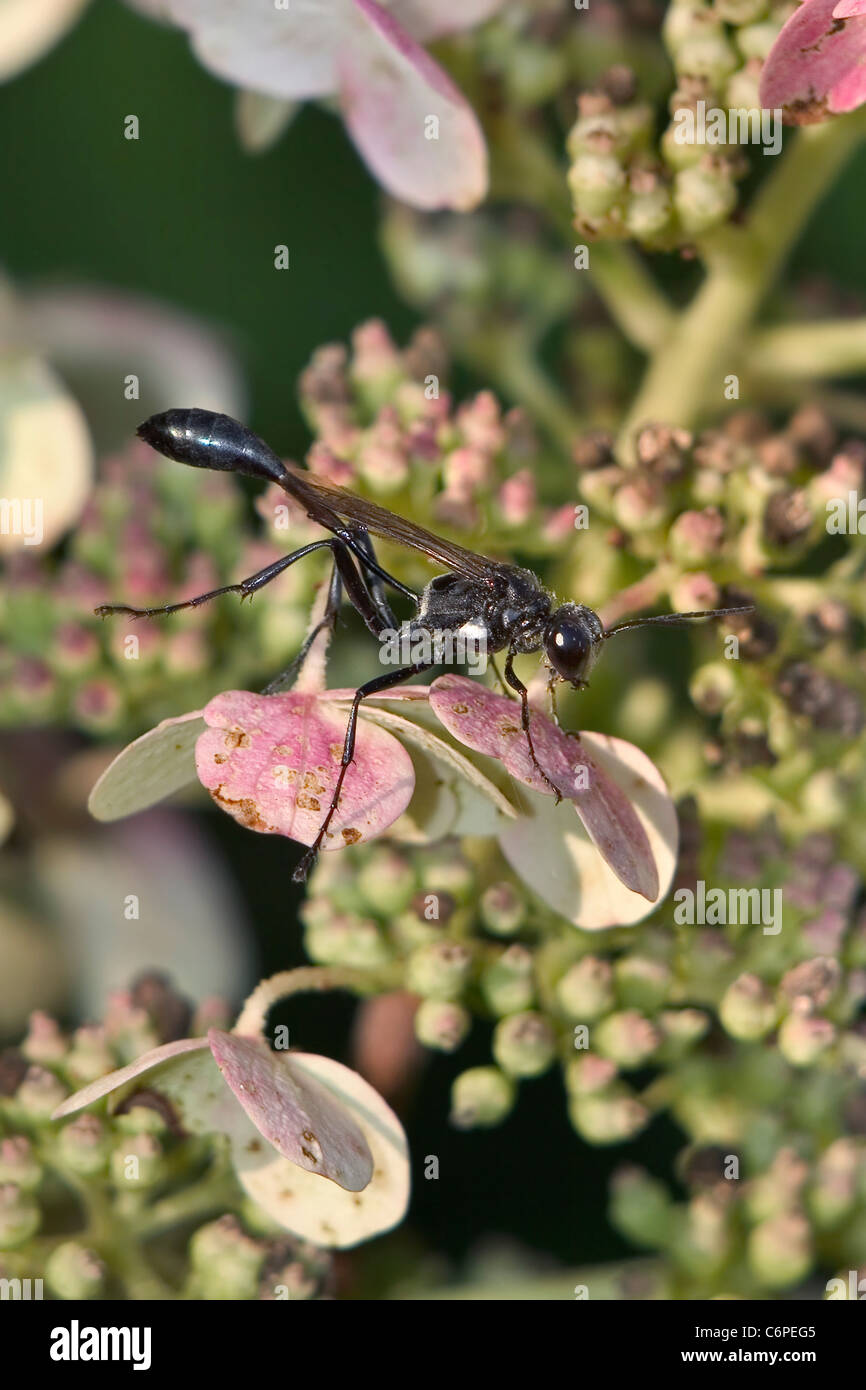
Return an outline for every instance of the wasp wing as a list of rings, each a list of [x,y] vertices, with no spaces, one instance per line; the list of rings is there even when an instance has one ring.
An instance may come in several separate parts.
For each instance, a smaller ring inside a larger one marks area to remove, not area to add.
[[[445,568],[470,578],[483,581],[491,579],[491,571],[498,571],[506,566],[439,536],[375,503],[336,485],[326,483],[308,472],[292,467],[287,467],[286,491],[304,505],[310,518],[333,530],[330,517],[334,514],[346,521],[354,522],[375,536],[419,551]]]

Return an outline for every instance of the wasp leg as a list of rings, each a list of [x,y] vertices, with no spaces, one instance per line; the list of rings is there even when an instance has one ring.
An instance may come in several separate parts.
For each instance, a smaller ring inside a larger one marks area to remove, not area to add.
[[[536,768],[554,793],[557,804],[562,800],[562,794],[553,783],[539,762],[534,749],[530,726],[530,712],[527,688],[517,676],[513,669],[513,653],[509,652],[506,658],[504,671],[506,683],[519,695],[521,703],[521,718],[522,728],[526,736],[532,760]]]
[[[371,680],[357,690],[354,695],[346,731],[340,769],[328,811],[313,843],[307,850],[294,870],[293,881],[304,882],[315,863],[332,819],[337,809],[345,777],[354,757],[359,706],[364,699],[395,687],[410,677],[432,669],[433,663],[423,663],[419,662]]]
[[[315,551],[327,547],[333,550],[336,543],[331,540],[321,540],[309,544],[276,561],[249,577],[235,584],[226,585],[182,602],[151,608],[139,609],[125,605],[100,605],[94,611],[97,616],[105,617],[115,614],[124,614],[135,618],[164,616],[187,609],[196,608],[213,599],[228,593],[239,593],[241,598],[250,597],[298,560]]]

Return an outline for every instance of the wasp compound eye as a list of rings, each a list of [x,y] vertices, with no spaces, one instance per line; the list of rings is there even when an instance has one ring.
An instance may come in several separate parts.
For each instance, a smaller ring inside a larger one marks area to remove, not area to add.
[[[544,648],[548,660],[558,675],[564,680],[578,686],[585,682],[596,658],[604,633],[600,620],[590,609],[576,605],[564,605],[553,613],[545,631]]]

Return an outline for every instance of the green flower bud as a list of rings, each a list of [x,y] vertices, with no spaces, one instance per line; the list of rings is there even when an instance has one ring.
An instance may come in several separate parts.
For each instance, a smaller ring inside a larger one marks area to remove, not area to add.
[[[799,1212],[787,1212],[763,1221],[751,1231],[748,1241],[748,1260],[755,1278],[762,1286],[770,1288],[789,1288],[801,1283],[811,1269],[813,1258],[811,1232],[807,1219]]]
[[[651,244],[664,239],[671,231],[674,211],[671,190],[663,181],[657,179],[651,187],[636,186],[632,178],[625,210],[625,224],[630,235],[639,241]]]
[[[677,1263],[694,1276],[706,1278],[718,1272],[729,1256],[732,1243],[730,1225],[730,1204],[727,1193],[717,1188],[696,1193],[688,1203],[685,1224],[677,1228],[672,1245],[672,1253]]]
[[[31,1194],[24,1191],[14,1183],[0,1185],[0,1249],[12,1249],[29,1240],[39,1227],[41,1219],[40,1208]]]
[[[593,219],[603,217],[611,211],[623,195],[626,187],[626,177],[625,172],[617,157],[612,154],[584,153],[579,155],[569,170],[568,181],[576,209],[581,217]]]
[[[42,1166],[35,1157],[32,1144],[26,1137],[15,1135],[0,1140],[0,1184],[12,1183],[24,1192],[32,1191],[38,1187],[42,1177]]]
[[[483,971],[480,982],[481,990],[486,1002],[493,1013],[501,1016],[527,1009],[532,1004],[535,992],[533,974],[533,955],[526,947],[515,944],[500,954],[498,958]]]
[[[643,476],[626,482],[617,489],[613,502],[613,515],[618,524],[627,531],[639,534],[655,529],[665,520],[667,509],[662,486],[656,480]]]
[[[50,1119],[53,1112],[68,1094],[68,1090],[53,1073],[39,1066],[30,1066],[15,1095],[15,1105],[22,1115],[37,1121]]]
[[[605,960],[592,956],[585,956],[571,967],[558,983],[556,989],[557,1000],[567,1017],[575,1021],[589,1022],[601,1016],[612,1008],[614,1003],[613,972],[611,965]]]
[[[689,682],[689,693],[693,703],[700,711],[711,716],[719,715],[735,695],[737,688],[737,680],[736,663],[722,660],[706,663],[695,670]]]
[[[818,1159],[808,1200],[810,1211],[820,1227],[831,1228],[837,1225],[853,1211],[857,1194],[859,1174],[863,1165],[863,1156],[855,1139],[843,1138],[834,1142]]]
[[[419,1041],[426,1047],[448,1053],[457,1049],[467,1036],[471,1026],[471,1015],[464,1007],[454,1002],[435,999],[424,999],[416,1012],[414,1022],[415,1033]]]
[[[742,25],[751,24],[760,19],[766,14],[768,7],[768,0],[715,0],[714,11],[721,20],[732,25]]]
[[[401,913],[408,905],[416,888],[416,873],[410,862],[400,854],[392,849],[382,846],[375,846],[370,852],[357,877],[357,887],[367,908],[386,917]]]
[[[550,1066],[556,1055],[556,1036],[549,1022],[542,1014],[528,1011],[510,1015],[499,1022],[494,1031],[492,1050],[495,1059],[505,1072],[513,1076],[523,1078],[540,1076]]]
[[[357,968],[374,968],[388,962],[391,954],[378,922],[348,914],[334,916],[328,915],[327,906],[318,904],[315,914],[306,914],[305,946],[314,961]]]
[[[679,1057],[707,1034],[710,1024],[709,1016],[701,1010],[689,1008],[676,1010],[665,1010],[658,1016],[657,1023],[661,1030],[663,1041],[662,1046],[666,1057]]]
[[[86,1113],[77,1117],[60,1130],[57,1142],[64,1163],[73,1171],[83,1177],[91,1177],[105,1173],[113,1141],[104,1121],[92,1114]]]
[[[836,1037],[836,1029],[828,1020],[795,1011],[783,1020],[778,1032],[777,1041],[780,1052],[792,1065],[803,1067],[812,1065],[823,1052],[832,1045]]]
[[[672,1222],[673,1204],[670,1193],[663,1183],[639,1167],[626,1167],[615,1173],[611,1188],[611,1220],[621,1233],[638,1245],[653,1248],[663,1248],[668,1242]]]
[[[72,1045],[64,1061],[64,1069],[76,1087],[85,1085],[112,1071],[116,1065],[116,1059],[106,1039],[104,1028],[97,1026],[86,1026],[76,1030],[72,1039]]]
[[[616,1064],[609,1059],[600,1057],[590,1052],[584,1052],[568,1062],[565,1068],[564,1077],[566,1088],[570,1096],[577,1097],[593,1094],[605,1090],[613,1084],[619,1074]]]
[[[458,1128],[465,1129],[493,1127],[501,1123],[510,1113],[516,1097],[516,1089],[512,1080],[494,1066],[472,1068],[460,1074],[453,1083],[451,1095],[451,1122]]]
[[[686,36],[677,46],[674,54],[677,70],[690,76],[705,78],[715,91],[723,89],[727,79],[738,66],[738,58],[735,50],[720,28]]]
[[[40,1011],[35,1011],[30,1017],[27,1035],[21,1045],[21,1052],[30,1062],[47,1065],[59,1062],[66,1053],[68,1043],[57,1022],[48,1015]]]
[[[477,900],[477,886],[474,868],[455,849],[452,842],[450,848],[438,848],[419,855],[418,860],[421,866],[422,888],[422,895],[441,894],[448,903],[467,904]]]
[[[148,1134],[137,1134],[123,1140],[113,1151],[110,1158],[111,1177],[116,1187],[133,1191],[144,1191],[166,1178],[166,1170],[162,1145],[156,1137]]]
[[[45,1277],[53,1292],[61,1299],[74,1301],[98,1298],[105,1289],[107,1273],[105,1266],[96,1254],[76,1242],[70,1241],[57,1246],[48,1257],[45,1267]]]
[[[419,947],[412,954],[407,963],[406,986],[409,990],[422,996],[442,1000],[450,1000],[459,997],[468,981],[472,965],[472,954],[466,947],[456,942],[443,940]]]
[[[688,510],[681,513],[672,524],[668,536],[669,547],[674,558],[684,566],[691,567],[704,564],[720,554],[725,537],[725,521],[720,511],[714,507],[708,507],[701,510]]]
[[[746,1041],[756,1041],[765,1036],[772,1030],[776,1023],[778,1012],[776,1003],[770,991],[757,975],[746,973],[739,976],[729,987],[722,998],[719,1008],[719,1016],[727,1032],[733,1037]]]
[[[585,1096],[571,1099],[569,1106],[569,1116],[572,1124],[578,1134],[589,1143],[600,1145],[619,1143],[636,1136],[648,1123],[650,1116],[648,1109],[631,1094],[624,1090],[611,1094]]]
[[[674,204],[684,230],[688,236],[700,236],[725,221],[737,206],[737,189],[729,168],[723,161],[710,158],[693,167],[677,172],[674,182]]]
[[[594,1045],[602,1056],[606,1056],[623,1068],[631,1068],[641,1066],[655,1052],[661,1041],[659,1032],[649,1020],[634,1009],[610,1014],[595,1026],[593,1033]]]
[[[234,1217],[224,1216],[199,1228],[189,1242],[190,1259],[199,1296],[207,1300],[245,1300],[257,1297],[266,1248],[244,1232]]]
[[[487,930],[498,936],[509,936],[518,931],[525,921],[526,913],[526,900],[515,886],[505,880],[491,884],[482,894],[479,905],[479,915],[482,923]]]
[[[617,962],[615,968],[616,991],[619,1002],[624,1006],[640,1010],[653,1011],[666,1001],[672,980],[671,969],[661,961],[635,954],[622,957]]]
[[[769,19],[764,21],[744,26],[738,29],[736,36],[737,45],[745,60],[758,60],[762,63],[766,60],[772,47],[779,35],[780,25],[779,20]]]

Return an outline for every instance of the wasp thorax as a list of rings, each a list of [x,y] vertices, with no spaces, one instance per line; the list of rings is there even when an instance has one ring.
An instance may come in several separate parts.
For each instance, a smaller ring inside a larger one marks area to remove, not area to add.
[[[563,679],[578,687],[585,683],[598,655],[605,636],[605,630],[597,614],[584,605],[566,604],[561,606],[552,613],[545,629],[543,644],[546,657],[558,675]]]

